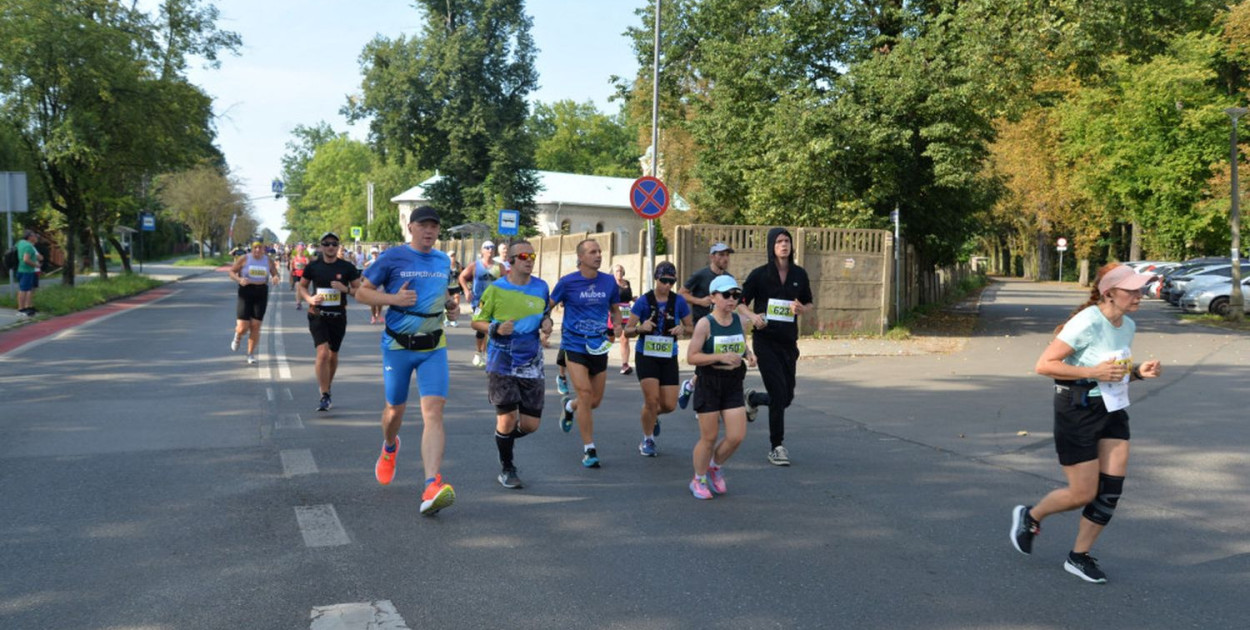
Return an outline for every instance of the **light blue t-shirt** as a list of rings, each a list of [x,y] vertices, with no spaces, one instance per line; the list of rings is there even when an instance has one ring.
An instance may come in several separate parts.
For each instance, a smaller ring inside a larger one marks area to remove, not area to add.
[[[526,285],[512,284],[507,277],[497,280],[486,288],[481,298],[480,309],[473,317],[473,321],[501,322],[514,321],[514,329],[511,335],[489,338],[486,370],[491,373],[527,378],[543,378],[543,360],[540,336],[540,328],[549,298],[548,283],[536,276],[532,276]]]
[[[610,309],[619,302],[619,288],[613,276],[598,271],[594,277],[586,278],[579,270],[561,277],[551,294],[551,301],[557,304],[563,303],[565,310],[561,327],[561,349],[584,354],[603,354],[610,345],[607,335],[607,325]]]
[[[379,256],[376,262],[364,271],[364,277],[377,288],[389,294],[396,294],[407,281],[409,288],[417,293],[417,303],[405,308],[389,307],[385,317],[385,326],[399,333],[411,334],[428,333],[441,329],[446,300],[450,265],[450,259],[444,252],[434,249],[427,253],[420,252],[409,244],[389,248]],[[384,331],[382,335],[382,347],[397,350],[403,348]],[[447,341],[444,337],[435,349],[445,347]]]
[[[657,327],[650,335],[663,335],[677,325],[684,319],[691,314],[691,308],[684,298],[674,292],[670,292],[668,299],[663,302],[658,302],[655,316]],[[640,323],[646,321],[651,318],[651,306],[647,298],[650,293],[645,293],[636,300],[631,308],[631,313],[637,316]],[[640,354],[644,353],[645,333],[639,332],[636,344],[636,352]],[[666,317],[668,302],[675,300],[674,309],[674,316],[671,321]],[[677,343],[673,343],[672,357],[678,357]]]
[[[1074,349],[1074,353],[1063,360],[1066,364],[1079,367],[1093,367],[1123,351],[1131,364],[1131,347],[1135,333],[1135,322],[1127,316],[1122,317],[1121,325],[1117,328],[1105,317],[1097,305],[1091,305],[1078,313],[1064,325],[1056,337]],[[1101,395],[1095,388],[1090,395]]]

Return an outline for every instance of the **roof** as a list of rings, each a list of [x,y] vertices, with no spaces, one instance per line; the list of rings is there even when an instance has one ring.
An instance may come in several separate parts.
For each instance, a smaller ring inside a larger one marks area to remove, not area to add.
[[[539,191],[534,200],[535,205],[552,204],[562,204],[619,208],[629,208],[629,190],[635,180],[631,178],[585,175],[545,171],[536,171],[539,182]],[[423,188],[436,182],[443,176],[436,175],[390,199],[392,203],[421,201],[427,199]],[[687,210],[688,204],[678,195],[674,195],[674,208]]]

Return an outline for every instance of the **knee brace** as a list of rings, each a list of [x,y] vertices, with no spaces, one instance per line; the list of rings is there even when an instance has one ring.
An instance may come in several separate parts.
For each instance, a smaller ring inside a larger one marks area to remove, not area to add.
[[[1103,526],[1107,525],[1112,518],[1122,492],[1125,477],[1108,475],[1100,473],[1097,494],[1094,501],[1085,506],[1083,513],[1084,517],[1094,523]]]

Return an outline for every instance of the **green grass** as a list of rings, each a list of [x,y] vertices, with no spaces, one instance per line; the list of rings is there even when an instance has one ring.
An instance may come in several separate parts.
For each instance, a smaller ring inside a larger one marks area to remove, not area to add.
[[[137,294],[161,285],[162,283],[149,277],[135,274],[113,276],[106,280],[94,280],[70,287],[59,283],[48,283],[44,277],[41,287],[34,292],[34,306],[41,314],[52,315],[62,315],[87,309],[121,297]],[[0,305],[9,308],[16,308],[16,293],[0,295]]]
[[[1180,314],[1179,317],[1183,322],[1222,328],[1244,332],[1250,332],[1250,315],[1246,315],[1241,322],[1231,322],[1218,315],[1208,313],[1204,314]]]
[[[180,259],[174,262],[174,266],[187,267],[217,267],[230,264],[235,260],[230,255],[221,255],[221,256],[201,258],[194,256]]]

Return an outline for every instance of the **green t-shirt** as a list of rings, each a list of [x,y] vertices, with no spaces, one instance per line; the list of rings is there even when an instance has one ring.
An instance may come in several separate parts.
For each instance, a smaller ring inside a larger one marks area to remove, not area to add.
[[[17,250],[19,263],[16,271],[19,273],[31,273],[37,271],[37,266],[31,266],[25,263],[28,255],[32,260],[38,260],[38,253],[36,247],[28,240],[22,239],[17,242]]]

